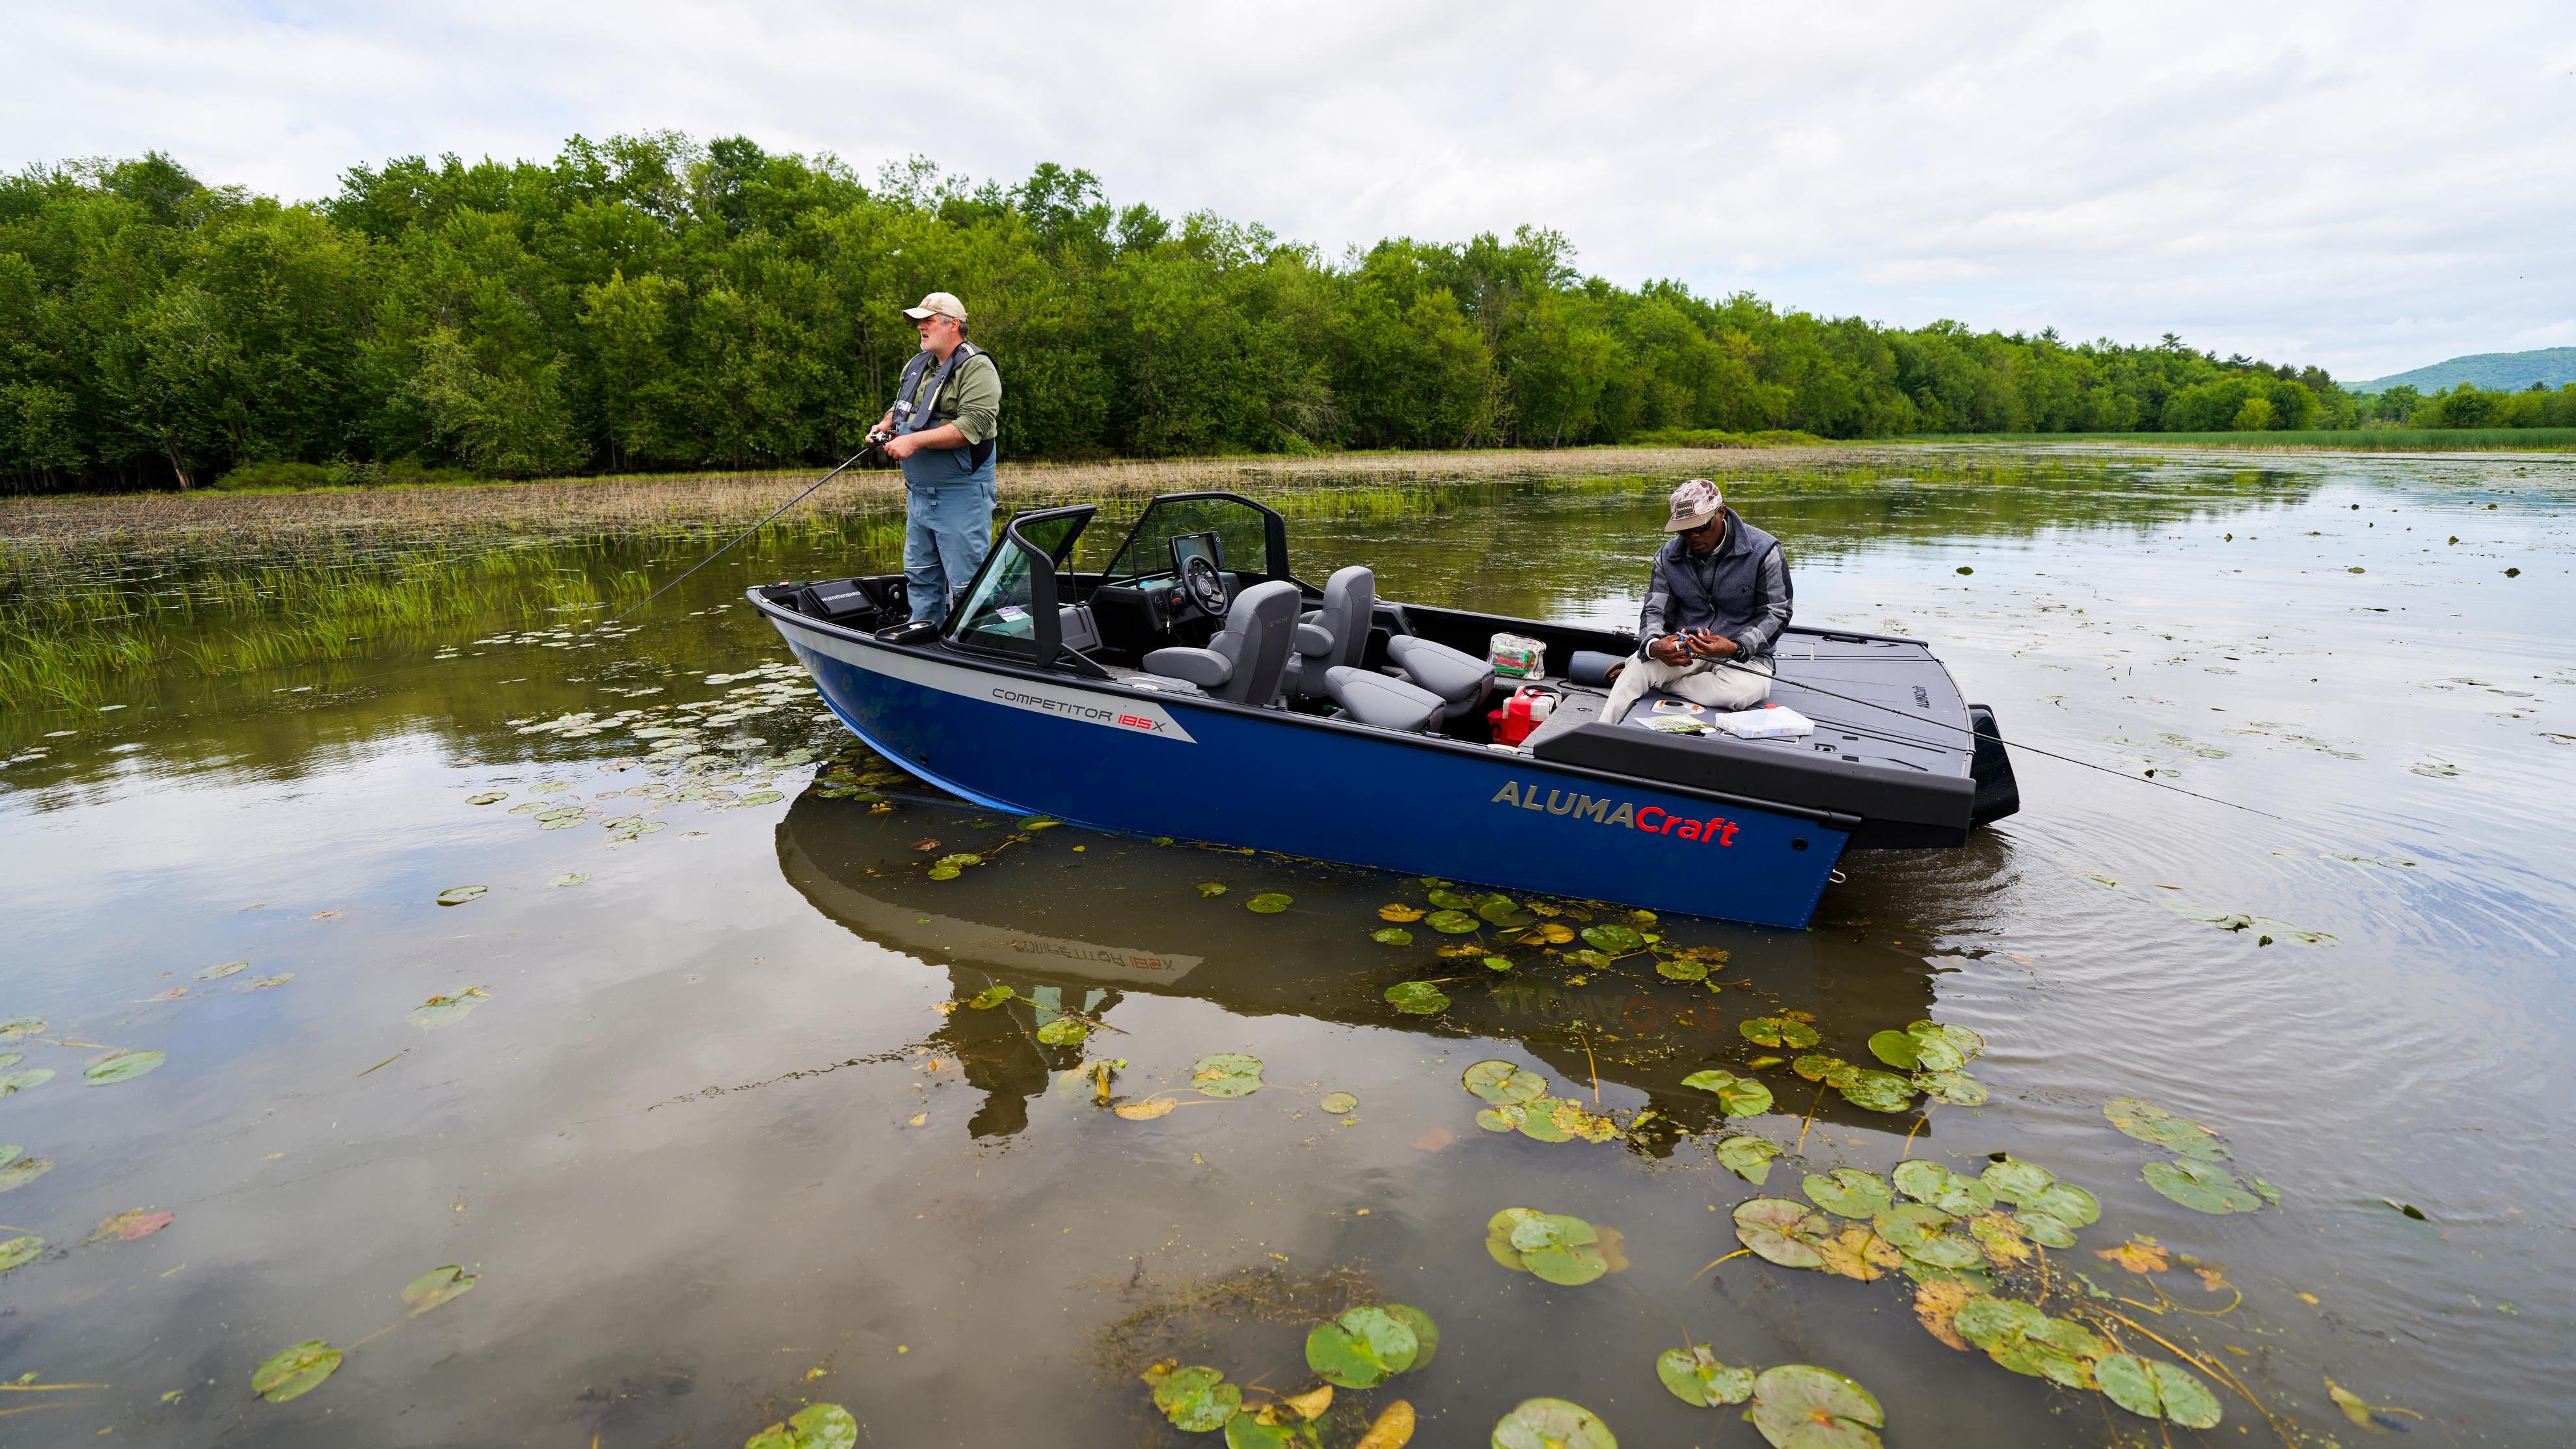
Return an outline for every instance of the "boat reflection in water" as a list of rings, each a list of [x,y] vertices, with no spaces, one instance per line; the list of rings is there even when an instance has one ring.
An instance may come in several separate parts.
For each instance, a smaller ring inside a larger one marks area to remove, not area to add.
[[[1589,971],[1532,946],[1499,944],[1511,973],[1436,953],[1452,939],[1413,924],[1414,945],[1394,948],[1370,939],[1382,904],[1423,901],[1423,882],[1363,869],[1056,828],[1017,838],[1012,820],[924,789],[886,812],[810,790],[784,816],[776,835],[782,875],[820,911],[862,938],[944,970],[955,1001],[1007,984],[1045,1020],[1058,1011],[1111,1014],[1128,993],[1195,999],[1247,1019],[1287,1014],[1335,1026],[1401,1030],[1458,1042],[1466,1060],[1524,1049],[1564,1083],[1600,1082],[1606,1102],[1653,1105],[1662,1120],[1631,1135],[1631,1149],[1662,1157],[1679,1135],[1719,1123],[1715,1099],[1677,1084],[1705,1066],[1742,1067],[1751,1050],[1738,1023],[1785,1009],[1806,1012],[1854,1037],[1933,1014],[1933,973],[1922,957],[1826,928],[1794,933],[1689,919],[1665,924],[1680,944],[1726,950],[1720,991],[1661,979],[1645,956]],[[954,1008],[923,1046],[957,1060],[984,1100],[969,1122],[974,1138],[1008,1138],[1028,1126],[1028,1104],[1085,1059],[1084,1047],[1039,1043],[1029,1011]],[[1436,978],[1452,1003],[1432,1016],[1400,1014],[1384,998],[1391,984]],[[1904,1133],[1915,1116],[1863,1113],[1834,1097],[1818,1116],[1850,1127]],[[928,879],[934,858],[958,851],[987,857],[955,879]],[[1804,1085],[1782,1068],[1763,1073],[1783,1095],[1782,1110],[1805,1112]],[[1254,915],[1243,903],[1263,890],[1292,894],[1292,910]],[[1091,1055],[1120,1055],[1119,1037],[1094,1037]],[[1226,882],[1225,895],[1202,896],[1200,881]],[[1993,858],[1956,868],[1992,872]]]

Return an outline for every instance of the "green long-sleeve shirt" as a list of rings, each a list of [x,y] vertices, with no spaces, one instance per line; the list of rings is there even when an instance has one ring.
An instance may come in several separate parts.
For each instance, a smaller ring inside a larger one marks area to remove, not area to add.
[[[998,369],[989,355],[979,351],[955,369],[932,400],[923,430],[954,422],[970,446],[991,440],[998,431],[998,417],[1003,391]],[[935,370],[937,363],[928,364]]]

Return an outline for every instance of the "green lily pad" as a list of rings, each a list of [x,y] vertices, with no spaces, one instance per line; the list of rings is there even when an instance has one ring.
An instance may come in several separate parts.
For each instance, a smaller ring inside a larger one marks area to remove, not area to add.
[[[226,978],[246,970],[249,963],[244,960],[205,967],[194,973],[197,980],[213,980]]]
[[[1435,889],[1428,892],[1427,899],[1433,907],[1472,913],[1475,902],[1470,898],[1449,890]]]
[[[38,1035],[46,1030],[48,1023],[43,1019],[30,1016],[20,1016],[0,1021],[0,1040],[16,1040],[33,1035]]]
[[[466,798],[465,803],[472,806],[480,806],[495,803],[507,798],[507,792],[499,791],[484,791]]]
[[[1522,1135],[1547,1143],[1563,1143],[1572,1140],[1572,1135],[1557,1121],[1556,1112],[1565,1104],[1562,1099],[1542,1097],[1529,1104],[1513,1118],[1514,1126]]]
[[[1656,1361],[1657,1376],[1670,1392],[1687,1404],[1700,1407],[1719,1407],[1742,1403],[1751,1396],[1756,1376],[1754,1369],[1727,1365],[1717,1359],[1708,1344],[1665,1350]]]
[[[1915,1089],[1908,1078],[1880,1070],[1861,1068],[1851,1072],[1847,1080],[1834,1083],[1847,1101],[1866,1110],[1887,1113],[1903,1112],[1910,1107]]]
[[[1978,1293],[1961,1303],[1954,1320],[1957,1331],[2000,1365],[2015,1372],[2046,1379],[2070,1388],[2089,1389],[2097,1387],[2094,1365],[2112,1352],[2113,1345],[2089,1328],[2070,1319],[2053,1318],[2031,1304]]]
[[[1293,904],[1293,897],[1278,893],[1262,893],[1246,902],[1246,909],[1254,913],[1273,914],[1284,912]]]
[[[2036,1212],[2026,1206],[2015,1213],[2008,1215],[2023,1236],[2043,1247],[2065,1249],[2073,1248],[2076,1242],[2074,1230],[2061,1220],[2047,1214]]]
[[[1498,955],[1488,955],[1481,958],[1481,963],[1489,970],[1499,973],[1506,973],[1515,969],[1515,964],[1509,958]]]
[[[1611,959],[1601,952],[1587,948],[1564,952],[1562,959],[1566,964],[1590,969],[1606,967],[1611,964]]]
[[[1400,927],[1387,927],[1372,932],[1369,938],[1381,944],[1401,947],[1413,944],[1415,938],[1410,931]]]
[[[783,1423],[772,1425],[747,1440],[744,1449],[855,1449],[858,1433],[858,1423],[845,1407],[830,1402],[808,1405]]]
[[[2034,1194],[2025,1194],[2020,1204],[2020,1216],[2026,1221],[2034,1215],[2046,1216],[2064,1224],[2070,1230],[2090,1226],[2100,1219],[2100,1203],[2090,1192],[2071,1184],[2058,1181]]]
[[[1947,1232],[1956,1220],[1954,1216],[1923,1203],[1898,1203],[1872,1216],[1873,1231],[1907,1258],[1934,1268],[1962,1270],[1981,1264],[1986,1257],[1976,1241]]]
[[[1218,1053],[1201,1058],[1193,1066],[1191,1085],[1204,1096],[1219,1098],[1235,1098],[1249,1095],[1262,1087],[1262,1063],[1257,1057],[1239,1053]]]
[[[1153,1401],[1177,1430],[1193,1433],[1221,1430],[1241,1407],[1241,1389],[1227,1381],[1219,1370],[1204,1365],[1177,1369],[1164,1376],[1153,1388]]]
[[[1808,1023],[1784,1017],[1758,1017],[1739,1022],[1739,1032],[1746,1039],[1765,1046],[1802,1049],[1816,1045],[1820,1039],[1819,1033]]]
[[[1793,1268],[1822,1268],[1825,1259],[1818,1246],[1834,1232],[1828,1220],[1805,1204],[1786,1199],[1754,1198],[1735,1206],[1731,1215],[1739,1241],[1758,1256],[1781,1266]]]
[[[2206,1213],[2219,1214],[2257,1211],[2264,1203],[2255,1190],[2226,1167],[2215,1163],[2184,1159],[2171,1162],[2150,1162],[2141,1169],[2144,1180],[2163,1196],[2183,1206]]]
[[[989,1010],[1014,998],[1017,994],[1013,987],[1003,984],[995,984],[987,987],[965,1003],[970,1009]]]
[[[549,885],[556,887],[568,887],[587,882],[591,878],[587,872],[568,872],[549,879]]]
[[[2034,1196],[2055,1182],[2054,1174],[2034,1164],[2015,1159],[2008,1159],[1990,1166],[1982,1172],[1980,1180],[1998,1202],[2009,1204],[2016,1203],[2028,1196]]]
[[[1777,1145],[1766,1140],[1746,1135],[1726,1137],[1717,1144],[1717,1155],[1722,1165],[1757,1186],[1766,1181],[1771,1162],[1782,1152]]]
[[[1893,1030],[1883,1030],[1872,1035],[1867,1042],[1870,1051],[1886,1064],[1909,1072],[1917,1069],[1919,1064],[1916,1039],[1905,1033]]]
[[[1989,1092],[1983,1084],[1962,1071],[1919,1072],[1913,1079],[1913,1086],[1938,1102],[1954,1105],[1972,1107],[1982,1105],[1989,1100]]]
[[[91,1061],[83,1070],[84,1082],[91,1086],[111,1084],[128,1080],[150,1072],[163,1064],[166,1055],[158,1050],[116,1050]]]
[[[1422,981],[1407,981],[1388,988],[1383,997],[1400,1011],[1410,1014],[1432,1014],[1442,1010],[1451,1004],[1451,999],[1433,983]]]
[[[1548,1078],[1513,1063],[1498,1058],[1479,1062],[1466,1069],[1461,1080],[1468,1091],[1482,1100],[1498,1104],[1531,1102],[1546,1094]]]
[[[56,1074],[51,1068],[25,1068],[0,1074],[0,1097],[6,1097],[24,1089],[43,1084]]]
[[[1830,1085],[1838,1085],[1853,1080],[1859,1068],[1835,1056],[1811,1053],[1794,1058],[1791,1063],[1791,1070],[1808,1081],[1822,1081]]]
[[[0,1147],[0,1193],[13,1190],[49,1172],[55,1165],[51,1158],[22,1156],[21,1149],[14,1144]]]
[[[269,1403],[282,1403],[301,1396],[321,1384],[340,1366],[343,1354],[323,1340],[315,1339],[293,1345],[275,1354],[254,1371],[251,1382],[254,1392]]]
[[[1024,832],[1035,832],[1059,826],[1062,822],[1050,817],[1032,815],[1018,820],[1015,824],[1015,829]]]
[[[1509,898],[1497,893],[1478,898],[1473,912],[1486,922],[1499,926],[1510,927],[1525,926],[1534,921],[1535,917]]]
[[[1315,1325],[1307,1337],[1305,1351],[1310,1369],[1338,1388],[1369,1389],[1415,1366],[1421,1346],[1410,1323],[1380,1307],[1357,1307],[1345,1312],[1335,1321]]]
[[[1659,974],[1669,979],[1687,982],[1704,982],[1710,973],[1707,963],[1694,959],[1660,959],[1656,968]]]
[[[1198,883],[1196,888],[1203,898],[1212,898],[1226,894],[1229,888],[1221,882],[1207,881]]]
[[[10,1270],[35,1260],[42,1253],[46,1240],[37,1236],[28,1235],[13,1237],[0,1243],[0,1271]]]
[[[1335,1115],[1347,1114],[1355,1110],[1359,1101],[1355,1094],[1345,1091],[1337,1091],[1326,1094],[1320,1101],[1319,1106],[1324,1112]]]
[[[436,897],[437,904],[444,907],[460,905],[477,899],[487,893],[489,887],[481,885],[466,885],[442,890]]]
[[[478,987],[469,987],[452,996],[444,995],[433,996],[408,1014],[407,1021],[424,1030],[438,1029],[461,1020],[489,994]]]
[[[1584,1220],[1570,1215],[1545,1213],[1529,1209],[1505,1208],[1489,1220],[1487,1243],[1490,1254],[1499,1262],[1561,1286],[1577,1286],[1594,1281],[1608,1272],[1608,1261],[1599,1244],[1599,1230]]]
[[[1768,1086],[1754,1079],[1737,1076],[1723,1070],[1711,1069],[1691,1074],[1683,1079],[1682,1086],[1713,1093],[1719,1098],[1721,1109],[1730,1117],[1747,1117],[1771,1111],[1775,1100]]]
[[[2115,1099],[2103,1108],[2104,1115],[2121,1133],[2192,1159],[2213,1162],[2228,1159],[2232,1153],[2210,1130],[2193,1121],[2175,1116],[2143,1100],[2127,1097]]]
[[[1891,1174],[1894,1186],[1906,1196],[1957,1217],[1970,1217],[1991,1211],[1994,1205],[1993,1195],[1982,1182],[1962,1175],[1943,1165],[1925,1160],[1913,1159],[1898,1164]]]
[[[1037,1040],[1042,1044],[1059,1046],[1080,1045],[1092,1031],[1088,1023],[1072,1016],[1061,1016],[1038,1027],[1036,1033]]]
[[[1490,1437],[1491,1449],[1617,1449],[1617,1439],[1603,1422],[1586,1408],[1559,1398],[1532,1398],[1521,1403],[1498,1421]]]
[[[2215,1428],[2222,1420],[2221,1405],[2202,1380],[2181,1366],[2160,1361],[2143,1361],[2118,1353],[2102,1359],[2095,1367],[2096,1381],[2121,1407],[2147,1417],[2162,1417],[2189,1429]]]
[[[1474,1119],[1479,1128],[1496,1133],[1508,1133],[1518,1130],[1526,1120],[1527,1110],[1523,1105],[1506,1103],[1478,1111]]]
[[[469,1291],[479,1280],[479,1275],[468,1273],[456,1265],[443,1265],[421,1275],[404,1288],[401,1295],[410,1316],[417,1317]]]
[[[1264,1424],[1252,1411],[1239,1411],[1226,1423],[1224,1442],[1227,1449],[1321,1449],[1321,1440],[1313,1422],[1292,1417],[1286,1423]]]
[[[1433,1359],[1440,1341],[1440,1333],[1435,1323],[1425,1311],[1412,1305],[1398,1303],[1381,1305],[1384,1311],[1413,1331],[1418,1349],[1406,1372],[1419,1371]]]
[[[1826,1175],[1809,1174],[1804,1177],[1802,1187],[1807,1196],[1819,1206],[1841,1217],[1868,1221],[1891,1206],[1893,1195],[1887,1183],[1874,1174],[1855,1168],[1839,1168]]]
[[[1444,909],[1432,913],[1425,918],[1425,923],[1435,930],[1445,934],[1466,934],[1480,929],[1482,922],[1466,910]]]
[[[1876,1431],[1885,1427],[1885,1415],[1877,1400],[1866,1389],[1844,1375],[1812,1365],[1792,1364],[1773,1367],[1757,1376],[1747,1417],[1775,1449],[1877,1449],[1881,1442]]]
[[[1609,923],[1585,927],[1580,934],[1590,946],[1614,957],[1642,949],[1645,943],[1642,937],[1630,927]]]

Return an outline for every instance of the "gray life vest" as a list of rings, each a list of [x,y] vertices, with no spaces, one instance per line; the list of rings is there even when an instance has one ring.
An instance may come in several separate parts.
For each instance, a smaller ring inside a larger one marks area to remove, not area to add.
[[[904,435],[939,425],[931,410],[951,375],[972,357],[989,355],[963,339],[939,367],[931,368],[932,354],[926,351],[918,352],[907,362],[899,380],[895,414],[895,434]],[[981,469],[994,453],[994,440],[968,445],[970,468]]]

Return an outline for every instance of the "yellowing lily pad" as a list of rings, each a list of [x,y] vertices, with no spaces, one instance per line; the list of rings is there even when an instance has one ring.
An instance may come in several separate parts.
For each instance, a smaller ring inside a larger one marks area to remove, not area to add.
[[[15,1144],[0,1145],[0,1193],[13,1190],[49,1172],[55,1165],[51,1158],[24,1156],[22,1148]]]
[[[235,975],[247,969],[249,963],[243,960],[200,968],[195,974],[197,980],[212,980],[221,979]]]
[[[1377,913],[1381,919],[1398,924],[1408,924],[1423,920],[1426,914],[1422,908],[1399,903],[1382,906]]]
[[[315,1339],[293,1345],[275,1354],[254,1371],[250,1384],[257,1395],[269,1403],[284,1403],[307,1393],[327,1379],[341,1364],[343,1354],[323,1340]]]
[[[481,1001],[489,998],[489,993],[479,987],[469,987],[455,994],[433,996],[409,1013],[407,1018],[412,1024],[425,1030],[437,1029],[462,1020]]]
[[[1752,1368],[1729,1366],[1718,1359],[1708,1344],[1700,1344],[1667,1350],[1657,1357],[1656,1374],[1666,1388],[1685,1403],[1700,1407],[1719,1407],[1742,1403],[1751,1396],[1756,1375]]]
[[[496,803],[507,798],[507,791],[486,791],[467,797],[465,803],[472,806],[481,806]]]
[[[772,1425],[747,1440],[744,1449],[855,1449],[859,1425],[844,1406],[832,1403],[817,1403],[806,1407],[782,1423]]]
[[[13,1237],[0,1242],[0,1272],[11,1270],[33,1261],[40,1256],[45,1246],[45,1240],[39,1236],[26,1235]]]

